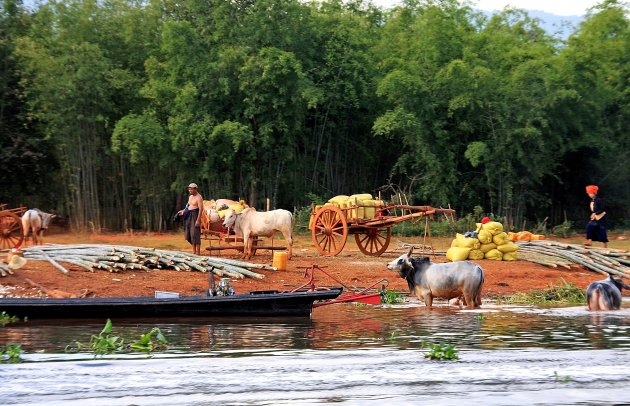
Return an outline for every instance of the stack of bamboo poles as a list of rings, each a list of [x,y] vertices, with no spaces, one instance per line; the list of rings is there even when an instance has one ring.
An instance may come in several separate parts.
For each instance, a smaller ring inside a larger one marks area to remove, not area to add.
[[[274,267],[224,258],[200,256],[182,252],[141,247],[113,245],[87,244],[79,244],[75,245],[52,245],[34,246],[22,249],[25,259],[39,261],[47,261],[67,275],[68,270],[59,263],[72,264],[89,270],[102,269],[112,272],[117,272],[128,270],[168,269],[182,271],[212,272],[219,276],[240,279],[247,277],[263,279],[265,275],[254,272],[253,269],[266,270],[277,270]]]
[[[606,275],[610,275],[630,278],[630,252],[621,250],[602,248],[588,247],[574,244],[567,244],[546,240],[539,241],[517,242],[519,246],[518,251],[518,256],[520,260],[524,260],[552,267],[556,267],[560,266],[570,269],[570,264],[577,264],[582,265],[588,269]]]

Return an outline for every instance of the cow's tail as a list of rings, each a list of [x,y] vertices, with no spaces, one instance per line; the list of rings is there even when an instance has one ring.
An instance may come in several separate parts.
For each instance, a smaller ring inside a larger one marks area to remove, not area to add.
[[[475,269],[477,270],[480,275],[479,282],[474,297],[474,306],[476,307],[480,307],[482,303],[481,296],[483,285],[485,281],[485,278],[483,269],[478,265],[476,265]]]
[[[590,291],[587,300],[588,309],[597,311],[598,310],[612,310],[613,306],[610,299],[611,299],[605,290],[601,285],[596,285],[592,291]]]
[[[291,226],[289,230],[289,234],[291,239],[293,239],[293,227],[294,221],[293,223],[294,217],[293,212],[289,211],[291,222]]]

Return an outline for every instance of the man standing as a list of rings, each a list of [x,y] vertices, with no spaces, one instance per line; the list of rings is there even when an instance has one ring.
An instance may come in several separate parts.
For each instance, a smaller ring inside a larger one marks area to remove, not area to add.
[[[201,208],[203,208],[203,198],[198,191],[197,184],[191,183],[188,187],[188,191],[190,194],[187,206],[184,210],[180,210],[179,214],[184,216],[185,238],[193,247],[193,253],[200,256],[201,238]]]

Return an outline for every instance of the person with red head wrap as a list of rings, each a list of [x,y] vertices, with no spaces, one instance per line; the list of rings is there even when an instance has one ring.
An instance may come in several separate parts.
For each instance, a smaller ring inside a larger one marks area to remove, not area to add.
[[[608,242],[606,225],[604,217],[606,214],[602,201],[598,196],[598,186],[594,185],[588,185],[586,188],[586,192],[591,200],[590,205],[590,220],[586,226],[586,241],[583,245],[591,246],[593,241],[597,241],[602,242],[604,247],[607,247]]]

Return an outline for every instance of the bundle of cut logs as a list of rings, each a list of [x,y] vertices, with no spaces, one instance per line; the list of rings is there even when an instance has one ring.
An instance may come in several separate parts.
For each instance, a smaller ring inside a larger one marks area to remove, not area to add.
[[[120,272],[126,270],[168,269],[182,271],[212,272],[219,276],[240,279],[247,277],[263,279],[264,275],[253,271],[254,269],[263,270],[277,270],[271,266],[246,262],[224,258],[215,257],[199,256],[184,252],[131,246],[90,244],[79,244],[75,245],[52,245],[34,246],[22,249],[25,259],[40,261],[47,261],[64,273],[69,272],[61,263],[76,265],[90,271],[101,269],[111,272]]]
[[[539,241],[517,242],[519,246],[519,259],[552,267],[556,267],[560,266],[569,269],[571,264],[578,264],[600,274],[618,276],[630,278],[630,251],[605,248],[588,247],[580,245],[563,243],[546,240]]]

